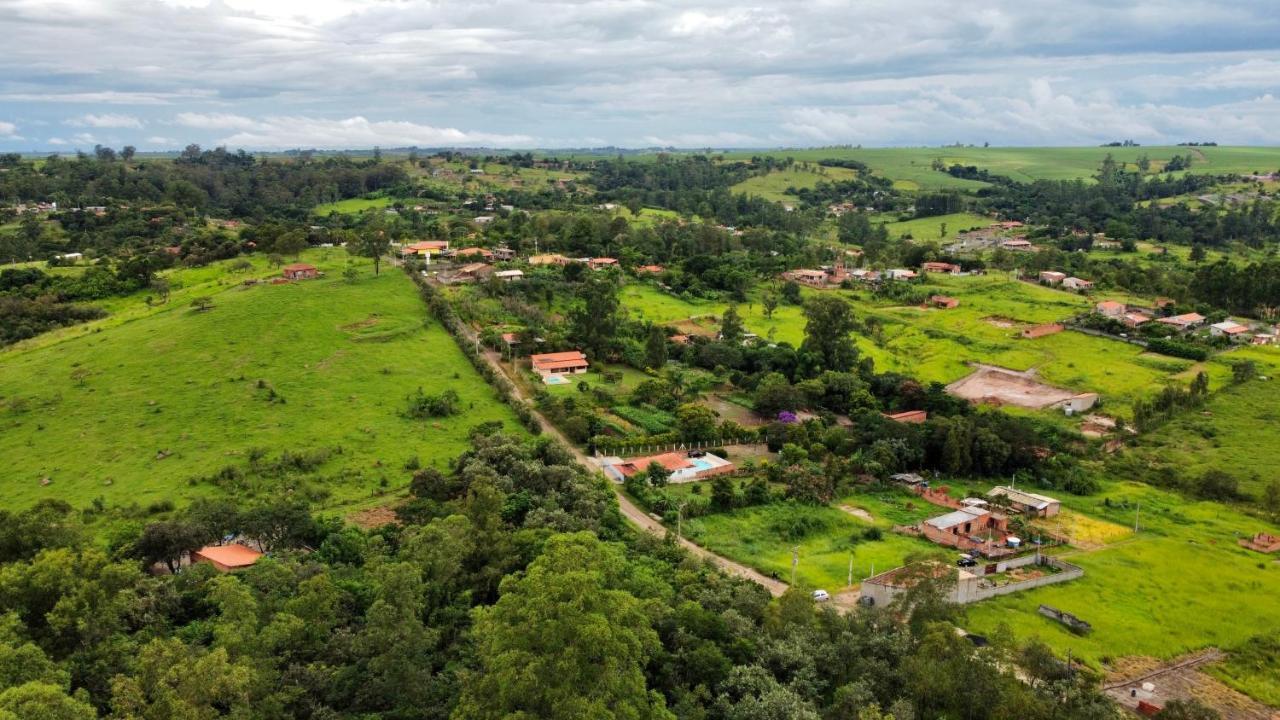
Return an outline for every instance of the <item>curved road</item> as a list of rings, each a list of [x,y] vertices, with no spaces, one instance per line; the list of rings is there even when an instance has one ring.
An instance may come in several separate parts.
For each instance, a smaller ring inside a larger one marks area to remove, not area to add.
[[[511,382],[517,398],[529,404],[542,429],[543,434],[553,437],[567,447],[581,465],[594,473],[603,474],[599,465],[584,453],[538,411],[517,380],[511,377],[499,353],[486,349],[481,354],[494,370]],[[749,567],[718,555],[682,537],[678,539],[680,545],[697,557],[709,560],[725,572],[754,582],[764,587],[775,597],[782,595],[788,588],[787,584],[767,576]],[[655,536],[664,537],[668,532],[667,528],[626,497],[618,484],[606,479],[614,493],[622,513],[626,519],[639,528]],[[465,341],[478,345],[477,334],[463,323],[463,332],[468,336]]]

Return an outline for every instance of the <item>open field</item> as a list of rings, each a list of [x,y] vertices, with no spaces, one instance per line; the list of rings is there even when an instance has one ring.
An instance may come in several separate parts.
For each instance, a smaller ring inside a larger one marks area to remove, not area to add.
[[[731,187],[731,192],[758,196],[774,202],[795,202],[797,198],[784,192],[790,188],[813,188],[820,182],[833,182],[850,179],[857,176],[856,171],[847,168],[819,166],[815,164],[806,168],[797,166],[786,170],[780,170],[752,177]]]
[[[936,241],[951,237],[960,231],[988,226],[993,222],[991,218],[971,213],[954,213],[943,215],[899,221],[889,216],[876,216],[873,221],[886,220],[886,228],[890,238],[900,238],[907,237],[919,241]],[[946,233],[941,232],[944,224],[946,228]]]
[[[946,164],[974,165],[1023,182],[1044,179],[1088,179],[1094,175],[1106,155],[1110,153],[1117,162],[1133,163],[1144,153],[1151,159],[1156,170],[1172,156],[1191,154],[1196,158],[1190,172],[1207,173],[1247,173],[1280,169],[1280,148],[1250,147],[1202,147],[1153,146],[1147,147],[1002,148],[994,147],[888,148],[842,148],[788,149],[725,153],[729,159],[743,159],[762,154],[813,161],[828,158],[854,159],[867,163],[878,174],[896,181],[900,188],[909,190],[976,189],[984,183],[957,179],[931,168],[931,163],[939,158]]]
[[[352,198],[335,202],[318,205],[312,210],[316,215],[325,216],[333,213],[346,214],[352,214],[362,212],[369,209],[384,208],[393,204],[394,199],[386,196]]]
[[[986,634],[1005,624],[1021,638],[1039,637],[1061,652],[1069,651],[1094,666],[1129,654],[1168,658],[1211,645],[1229,649],[1280,623],[1280,605],[1273,601],[1280,588],[1280,562],[1236,546],[1237,536],[1276,528],[1216,503],[1195,501],[1137,483],[1109,482],[1099,495],[1081,498],[1058,494],[1066,509],[1119,526],[1132,527],[1136,516],[1141,528],[1137,536],[1119,539],[1093,551],[1071,553],[1068,559],[1086,570],[1083,579],[991,600],[969,607],[967,629]],[[1094,625],[1092,634],[1079,636],[1037,614],[1036,609],[1042,603],[1075,614]]]
[[[686,535],[697,543],[767,574],[776,573],[779,578],[790,580],[792,548],[800,548],[796,582],[807,588],[822,588],[834,593],[847,588],[849,564],[852,558],[854,585],[877,569],[881,571],[901,564],[907,555],[934,552],[939,549],[924,540],[891,533],[892,522],[878,519],[870,523],[838,508],[829,506],[817,507],[781,503],[740,509],[729,513],[716,514],[686,521],[684,527]],[[881,540],[864,539],[862,535],[870,527],[881,528]]]
[[[45,497],[60,498],[82,507],[98,496],[111,503],[183,500],[217,491],[211,484],[187,482],[231,466],[246,467],[249,450],[261,447],[273,460],[281,452],[328,451],[328,458],[304,481],[333,504],[358,502],[408,483],[405,462],[416,455],[424,464],[452,458],[467,446],[467,429],[486,420],[503,420],[512,431],[520,431],[514,415],[476,374],[444,329],[430,321],[409,279],[393,269],[375,278],[366,260],[354,285],[337,278],[347,259],[342,251],[312,251],[306,257],[329,273],[329,278],[284,285],[241,286],[241,276],[226,277],[225,264],[184,272],[183,281],[213,299],[214,309],[200,313],[189,308],[190,289],[179,290],[165,307],[121,309],[104,320],[51,333],[0,353],[0,457],[7,459],[1,487],[9,507],[23,507]],[[428,393],[452,388],[461,395],[462,415],[434,422],[408,420],[400,415],[405,398],[419,385]],[[288,492],[292,479],[262,479],[250,492]]]
[[[1224,470],[1239,480],[1242,490],[1257,497],[1265,484],[1276,479],[1275,458],[1280,449],[1280,434],[1276,431],[1280,418],[1280,380],[1253,380],[1246,385],[1229,387],[1212,396],[1203,412],[1183,414],[1132,444],[1123,453],[1144,465],[1176,468],[1186,476],[1196,477],[1211,469]],[[1252,359],[1260,364],[1262,374],[1273,377],[1280,365],[1278,354],[1255,349],[1242,349],[1227,356],[1236,359]]]

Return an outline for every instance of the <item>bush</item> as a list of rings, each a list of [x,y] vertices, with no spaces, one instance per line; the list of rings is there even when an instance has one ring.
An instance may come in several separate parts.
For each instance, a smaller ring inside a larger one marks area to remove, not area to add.
[[[446,390],[438,394],[425,394],[419,387],[415,394],[408,398],[408,406],[405,413],[407,417],[415,419],[422,419],[451,416],[460,412],[460,397],[453,389]]]
[[[1164,338],[1154,338],[1148,341],[1147,349],[1156,353],[1198,361],[1202,361],[1208,358],[1208,352],[1204,349],[1179,340]]]

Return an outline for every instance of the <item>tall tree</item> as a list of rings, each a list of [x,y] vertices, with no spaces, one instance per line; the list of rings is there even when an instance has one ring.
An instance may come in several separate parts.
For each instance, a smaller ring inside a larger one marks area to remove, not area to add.
[[[855,324],[850,304],[842,298],[832,295],[823,295],[810,299],[803,308],[806,319],[805,336],[801,346],[802,361],[806,364],[805,372],[809,376],[815,376],[824,371],[847,371],[853,368],[858,358],[858,350],[851,337]]]
[[[348,245],[349,250],[353,248],[356,255],[372,259],[375,267],[375,275],[380,274],[380,265],[382,258],[390,249],[390,239],[385,230],[374,227],[365,230],[354,237],[354,245],[349,240]]]
[[[720,336],[721,340],[727,343],[736,345],[741,343],[745,334],[745,327],[736,305],[730,305],[724,313],[721,319],[721,331]]]
[[[661,646],[656,632],[651,628],[645,603],[628,591],[631,571],[620,546],[601,543],[594,535],[586,532],[552,537],[524,575],[511,575],[502,581],[500,599],[494,606],[476,609],[473,636],[481,671],[465,679],[453,720],[496,720],[504,718],[631,720],[665,720],[673,717],[660,694],[646,688],[644,667]]]

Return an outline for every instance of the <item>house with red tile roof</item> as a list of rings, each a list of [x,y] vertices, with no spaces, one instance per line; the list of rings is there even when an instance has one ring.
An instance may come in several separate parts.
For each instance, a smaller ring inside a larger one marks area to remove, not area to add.
[[[291,280],[313,279],[318,277],[318,269],[313,265],[305,263],[293,263],[282,267],[281,271],[284,278]]]
[[[589,363],[585,355],[579,351],[560,352],[536,354],[530,357],[532,370],[545,378],[555,376],[585,373],[589,367]]]

